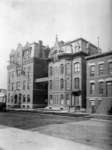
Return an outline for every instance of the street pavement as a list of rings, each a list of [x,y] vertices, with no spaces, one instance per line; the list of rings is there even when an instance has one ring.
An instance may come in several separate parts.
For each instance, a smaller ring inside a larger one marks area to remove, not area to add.
[[[73,142],[72,141],[64,140],[59,138],[53,137],[39,133],[40,132],[33,132],[26,130],[19,129],[6,126],[0,125],[0,150],[102,150],[98,148],[97,148],[82,144]]]

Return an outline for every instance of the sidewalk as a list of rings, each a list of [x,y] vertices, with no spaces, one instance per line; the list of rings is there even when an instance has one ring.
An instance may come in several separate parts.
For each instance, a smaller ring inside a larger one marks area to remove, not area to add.
[[[101,149],[89,146],[82,144],[69,141],[61,139],[54,137],[49,136],[35,132],[28,131],[15,128],[10,128],[5,126],[1,126],[3,127],[0,127],[0,150],[101,150]]]

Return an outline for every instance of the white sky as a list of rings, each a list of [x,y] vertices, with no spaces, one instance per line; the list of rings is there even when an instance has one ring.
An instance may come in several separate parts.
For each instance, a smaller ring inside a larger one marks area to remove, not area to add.
[[[107,51],[109,48],[112,49],[112,0],[0,0],[0,88],[7,88],[7,67],[8,63],[7,60],[9,60],[9,55],[12,49],[16,49],[19,42],[24,46],[26,42],[38,42],[39,40],[43,40],[44,45],[49,45],[50,47],[54,45],[55,41],[56,33],[59,40],[68,41],[74,40],[77,38],[82,37],[94,44],[97,45],[97,37],[100,37],[100,46],[103,51]]]

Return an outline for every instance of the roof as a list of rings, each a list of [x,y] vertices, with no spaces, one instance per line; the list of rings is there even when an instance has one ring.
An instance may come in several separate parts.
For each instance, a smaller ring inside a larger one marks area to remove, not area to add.
[[[109,50],[111,51],[100,53],[101,54],[97,54],[86,57],[86,60],[89,60],[98,58],[105,57],[111,55],[112,55],[112,50]]]

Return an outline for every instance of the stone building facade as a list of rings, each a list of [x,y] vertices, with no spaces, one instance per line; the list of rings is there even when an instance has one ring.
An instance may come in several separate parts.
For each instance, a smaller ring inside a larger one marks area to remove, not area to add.
[[[45,83],[39,84],[38,85],[35,81],[35,79],[42,77],[46,77],[48,73],[47,74],[48,71],[47,64],[45,60],[48,56],[49,50],[50,49],[44,46],[43,47],[42,41],[39,41],[39,43],[33,42],[35,43],[28,43],[28,41],[24,47],[20,44],[18,44],[17,50],[12,50],[10,54],[10,59],[9,63],[10,63],[7,68],[7,106],[10,107],[30,108],[39,107],[44,107],[46,104],[45,100],[47,96],[47,90],[46,85]]]
[[[65,43],[63,42],[58,42],[58,40],[56,36],[56,41],[54,46],[51,50],[49,54],[48,63],[48,80],[49,84],[48,89],[48,104],[47,108],[52,109],[64,109],[62,110],[72,109],[72,108],[81,110],[86,108],[86,62],[85,57],[91,55],[99,53],[98,48],[89,42],[84,39],[80,38],[70,42]]]
[[[102,114],[106,114],[112,111],[112,51],[109,51],[107,52],[95,55],[90,56],[86,58],[87,65],[86,68],[87,76],[86,80],[87,84],[87,112],[97,113]]]

